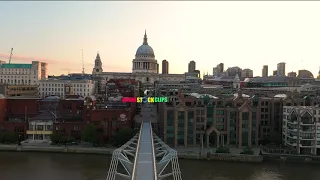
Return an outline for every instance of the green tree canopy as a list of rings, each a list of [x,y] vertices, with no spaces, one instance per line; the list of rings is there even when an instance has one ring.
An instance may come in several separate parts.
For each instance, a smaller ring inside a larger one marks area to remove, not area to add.
[[[0,143],[10,144],[18,142],[18,137],[16,133],[10,132],[0,132]]]
[[[64,144],[69,143],[75,141],[75,138],[71,137],[67,137],[63,135],[56,133],[55,133],[51,135],[51,138],[52,144]]]
[[[114,145],[119,146],[120,146],[124,144],[128,141],[133,137],[134,133],[133,129],[129,128],[125,128],[120,130],[116,133],[114,140]]]
[[[220,146],[216,149],[216,153],[230,153],[230,149],[226,147],[222,146]]]
[[[239,154],[243,154],[254,155],[254,152],[251,147],[247,146],[248,147],[243,148],[243,151]]]
[[[61,136],[58,134],[55,133],[51,135],[51,140],[53,144],[59,144],[61,140]]]
[[[97,131],[94,125],[92,124],[88,124],[84,130],[83,135],[83,140],[90,143],[94,144],[97,143],[98,139],[97,135]]]

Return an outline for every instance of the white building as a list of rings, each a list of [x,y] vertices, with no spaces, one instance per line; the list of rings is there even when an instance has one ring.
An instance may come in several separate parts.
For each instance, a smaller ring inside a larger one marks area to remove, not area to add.
[[[282,128],[283,135],[283,140],[286,145],[296,148],[298,154],[311,154],[315,155],[320,154],[320,108],[311,106],[283,106],[283,130]]]
[[[0,64],[0,83],[5,83],[11,85],[37,85],[39,81],[43,78],[46,78],[47,74],[47,63],[42,63],[38,61],[32,61],[32,63],[30,64],[10,64],[4,63]]]
[[[28,140],[26,141],[50,141],[51,137],[51,136],[53,133],[53,124],[56,118],[56,115],[52,112],[43,112],[43,113],[37,116],[36,116],[29,120],[29,127],[26,133],[28,136]]]
[[[137,49],[135,57],[132,62],[132,73],[107,72],[103,72],[102,67],[102,62],[98,53],[95,60],[95,65],[93,69],[93,75],[104,77],[106,80],[113,79],[134,79],[140,81],[145,85],[150,86],[156,81],[162,80],[175,81],[180,81],[185,80],[185,74],[159,74],[159,65],[155,57],[154,51],[153,51],[152,47],[148,45],[147,36],[146,31],[143,40],[143,44]]]
[[[45,80],[40,80],[39,83],[39,89],[40,97],[43,98],[54,95],[63,98],[67,95],[79,95],[83,97],[87,97],[93,94],[94,90],[94,82],[91,80],[70,80],[52,79],[49,79]]]

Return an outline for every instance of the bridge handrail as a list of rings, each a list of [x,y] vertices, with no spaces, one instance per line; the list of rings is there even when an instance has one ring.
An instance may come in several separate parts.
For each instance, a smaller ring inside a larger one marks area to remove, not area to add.
[[[138,141],[136,150],[135,155],[134,165],[133,167],[132,178],[130,179],[135,180],[136,170],[136,165],[137,161],[138,157],[137,159],[138,155],[140,146],[141,132],[143,126],[143,122],[142,121],[139,133]]]
[[[153,161],[154,175],[154,179],[157,180],[158,178],[156,164],[155,152],[154,145],[154,140],[153,136],[154,136],[152,129],[152,127],[151,123],[149,123],[150,127],[150,133],[152,137],[151,138],[152,148],[153,146],[152,151]]]
[[[126,148],[130,146],[130,144],[134,142],[138,135],[138,132],[133,138],[126,143],[124,144],[120,147],[114,150],[112,156],[111,163],[109,168],[108,173],[106,180],[114,180],[116,179],[116,175],[120,173],[117,172],[117,167],[119,163],[119,159],[121,154]]]

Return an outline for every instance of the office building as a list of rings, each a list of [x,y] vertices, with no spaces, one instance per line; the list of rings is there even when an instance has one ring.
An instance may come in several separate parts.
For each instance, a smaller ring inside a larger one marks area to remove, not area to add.
[[[169,74],[169,62],[167,60],[163,60],[162,63],[162,74]]]
[[[75,80],[55,79],[50,79],[46,80],[40,80],[39,82],[39,86],[40,98],[44,98],[48,96],[58,96],[62,98],[64,98],[68,95],[78,95],[84,97],[86,97],[92,95],[94,90],[94,82],[91,80]]]
[[[280,76],[285,76],[286,74],[286,66],[285,68],[286,63],[282,62],[280,63],[278,63],[277,66],[277,75]]]
[[[239,75],[243,78],[250,78],[251,77],[252,79],[253,75],[253,70],[249,69],[244,69],[241,71],[241,75]]]
[[[268,77],[268,65],[264,65],[262,71],[262,77]]]
[[[194,72],[196,69],[196,62],[194,61],[190,61],[188,65],[188,72]]]
[[[43,79],[41,78],[46,78],[47,63],[43,63],[38,61],[32,61],[32,63],[30,64],[11,64],[3,63],[5,64],[0,64],[0,83],[4,83],[10,85],[38,85],[39,80]]]

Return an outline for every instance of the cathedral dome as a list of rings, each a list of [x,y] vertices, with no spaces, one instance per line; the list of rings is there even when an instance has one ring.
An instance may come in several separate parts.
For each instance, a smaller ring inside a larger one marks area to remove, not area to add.
[[[147,45],[143,45],[145,44],[141,45],[137,50],[136,53],[136,57],[146,57],[144,56],[151,57],[155,57],[154,52],[151,46]]]
[[[137,48],[136,55],[134,56],[139,57],[149,57],[153,58],[155,57],[154,52],[151,46],[149,46],[147,40],[147,36],[146,31],[144,36],[143,43],[138,49]]]

